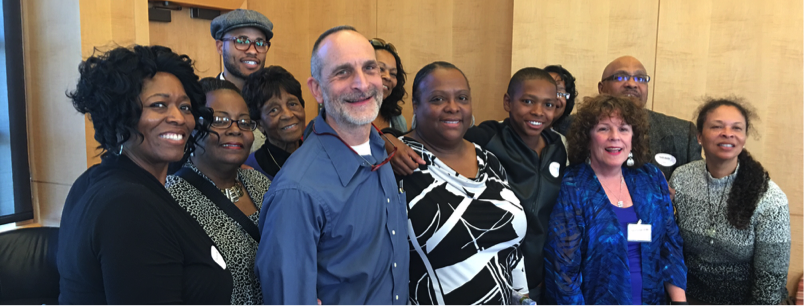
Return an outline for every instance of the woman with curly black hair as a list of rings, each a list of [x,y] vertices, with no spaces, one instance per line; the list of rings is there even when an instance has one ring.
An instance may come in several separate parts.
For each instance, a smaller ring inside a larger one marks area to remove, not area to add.
[[[406,119],[401,114],[403,99],[407,93],[404,87],[406,80],[406,74],[400,58],[394,45],[379,38],[374,38],[369,40],[374,48],[381,74],[383,86],[383,101],[380,107],[379,114],[373,123],[378,128],[388,133],[388,128],[398,131],[394,135],[398,136],[408,131]]]
[[[560,103],[556,107],[556,112],[551,127],[555,129],[554,127],[561,124],[565,121],[564,119],[570,115],[575,105],[575,99],[577,98],[578,94],[575,83],[575,77],[570,72],[560,65],[549,65],[544,68],[554,79],[557,84],[558,98]]]
[[[302,96],[301,85],[290,72],[280,66],[270,66],[252,73],[247,79],[244,85],[242,94],[248,106],[251,118],[258,123],[257,128],[267,137],[263,145],[248,156],[245,164],[262,173],[272,180],[293,152],[301,146],[305,119],[305,102]]]
[[[197,140],[207,134],[204,127],[193,130],[202,111],[205,99],[189,57],[173,53],[169,48],[158,46],[135,46],[131,48],[118,48],[89,58],[79,66],[80,77],[76,89],[68,94],[78,112],[90,115],[95,131],[95,138],[103,151],[101,164],[91,167],[75,181],[65,202],[59,235],[60,245],[57,258],[60,275],[60,304],[229,304],[232,288],[232,277],[215,245],[196,221],[178,205],[164,187],[169,163],[180,160],[187,151],[192,151]]]
[[[684,255],[688,266],[689,296],[691,303],[732,304],[757,304],[776,305],[787,298],[786,284],[789,261],[791,238],[789,221],[788,200],[779,187],[770,179],[767,171],[744,148],[748,132],[753,132],[751,122],[758,119],[755,112],[746,104],[737,99],[708,99],[697,111],[697,138],[704,150],[705,159],[692,162],[676,169],[670,180],[670,186],[676,189],[675,200],[678,223],[684,242]]]

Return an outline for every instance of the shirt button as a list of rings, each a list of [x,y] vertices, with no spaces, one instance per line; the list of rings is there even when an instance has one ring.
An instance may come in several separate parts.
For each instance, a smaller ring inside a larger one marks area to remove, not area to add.
[[[393,265],[396,269],[397,266],[397,263],[393,263]]]
[[[395,230],[392,230],[392,235],[395,235]]]
[[[387,202],[390,203],[390,198],[387,198]]]
[[[396,295],[395,298],[397,301],[399,299],[398,295]]]

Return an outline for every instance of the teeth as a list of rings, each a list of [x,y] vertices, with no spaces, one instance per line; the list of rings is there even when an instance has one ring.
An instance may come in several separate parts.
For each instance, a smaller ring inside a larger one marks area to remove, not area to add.
[[[281,129],[286,130],[294,127],[298,124],[292,124],[294,125],[290,125]]]
[[[159,136],[162,138],[173,140],[181,140],[183,139],[183,135],[179,134],[171,133],[166,133]]]
[[[257,61],[244,61],[244,63],[254,65],[258,64],[255,62]]]
[[[734,145],[732,144],[721,144],[718,146],[725,147],[734,147]]]
[[[388,86],[384,85],[383,84],[383,89],[386,90],[390,89],[389,88]]]
[[[224,144],[223,147],[227,147],[227,148],[231,147],[240,148],[240,146],[239,145],[229,144]]]
[[[534,121],[528,121],[529,124],[537,126],[541,126],[543,124],[542,122]]]
[[[604,150],[611,152],[617,152],[622,151],[622,148],[607,148]]]
[[[458,121],[444,121],[445,123],[450,124],[456,124],[460,122]]]

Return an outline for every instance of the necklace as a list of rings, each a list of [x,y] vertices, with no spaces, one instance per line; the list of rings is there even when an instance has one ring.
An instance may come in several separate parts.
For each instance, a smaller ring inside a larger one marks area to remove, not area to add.
[[[619,193],[615,200],[617,200],[616,205],[618,208],[622,208],[623,206],[624,205],[622,199],[621,201],[622,190],[622,186],[624,182],[624,179],[622,175],[621,176],[619,187]],[[601,181],[601,186],[605,189],[603,190],[609,192],[605,186],[604,186]]]
[[[238,202],[240,198],[244,195],[243,190],[239,183],[235,180],[235,184],[231,187],[224,189],[220,189],[223,194],[233,203],[234,203]]]
[[[281,171],[281,164],[280,166],[274,157],[273,157],[272,153],[271,153],[269,148],[265,147],[266,151],[270,154],[269,155],[273,161],[277,166]]]
[[[723,188],[720,199],[719,201],[713,204],[711,200],[711,184],[714,182],[710,182],[707,177],[705,177],[707,186],[707,206],[712,210],[710,213],[710,218],[711,222],[708,230],[706,230],[706,234],[710,239],[710,245],[714,244],[714,238],[717,232],[716,229],[716,213],[720,204],[722,203],[725,196],[726,190],[728,186],[728,181]],[[708,171],[704,174],[707,175]]]

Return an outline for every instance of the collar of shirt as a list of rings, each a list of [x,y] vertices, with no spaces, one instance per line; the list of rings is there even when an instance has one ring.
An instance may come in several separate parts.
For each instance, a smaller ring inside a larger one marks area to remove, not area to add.
[[[310,135],[319,139],[325,152],[329,157],[342,185],[345,186],[349,183],[361,167],[367,167],[370,172],[370,165],[349,148],[347,144],[336,137],[324,133],[339,134],[326,122],[323,110],[321,114],[314,119],[315,132]],[[371,147],[372,157],[377,161],[384,160],[387,156],[382,138],[374,128],[371,128],[369,139]],[[381,167],[391,167],[389,163]]]

